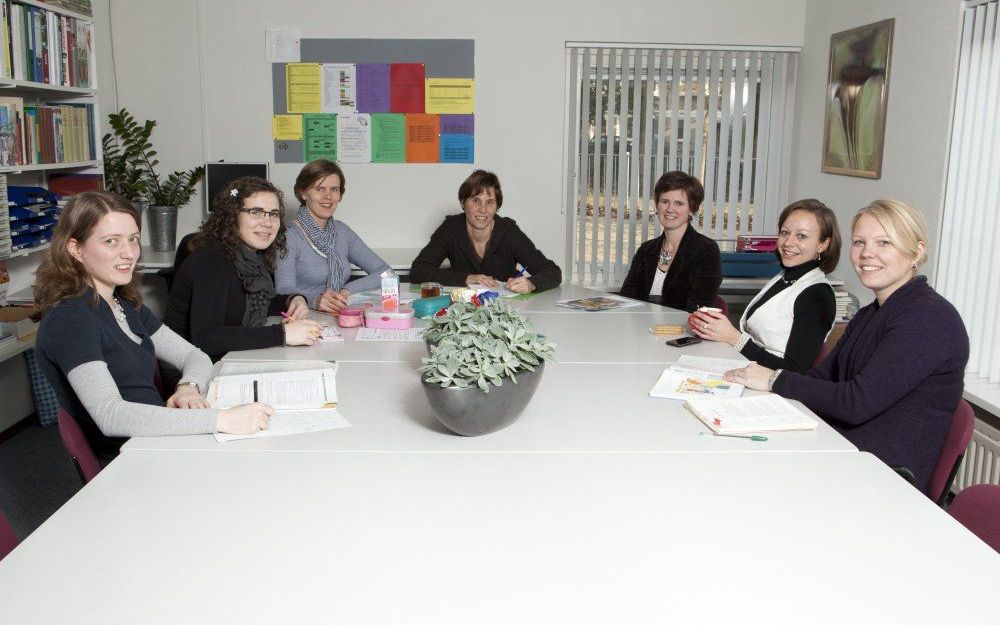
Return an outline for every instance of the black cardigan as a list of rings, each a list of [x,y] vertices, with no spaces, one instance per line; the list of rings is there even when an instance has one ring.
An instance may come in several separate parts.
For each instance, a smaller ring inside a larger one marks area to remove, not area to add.
[[[501,281],[516,277],[518,262],[527,270],[538,292],[558,286],[562,280],[561,269],[543,254],[521,230],[513,219],[497,216],[483,258],[479,258],[467,231],[465,213],[448,216],[432,235],[429,242],[412,262],[410,273],[410,282],[436,281],[448,286],[464,286],[469,275],[478,274],[487,275]],[[449,270],[440,267],[446,258],[450,264]]]
[[[246,302],[246,296],[234,264],[219,247],[213,245],[194,252],[186,259],[174,279],[163,322],[178,334],[208,354],[214,363],[229,351],[264,348],[284,345],[284,333],[280,324],[246,328],[242,324]],[[268,315],[278,315],[287,305],[288,296],[278,294],[270,301]]]
[[[661,295],[661,305],[691,312],[700,306],[711,306],[721,284],[722,280],[720,251],[716,242],[699,233],[689,224],[681,240],[667,274]],[[656,274],[658,261],[665,234],[642,244],[633,257],[629,271],[621,288],[620,295],[649,302],[649,292]]]

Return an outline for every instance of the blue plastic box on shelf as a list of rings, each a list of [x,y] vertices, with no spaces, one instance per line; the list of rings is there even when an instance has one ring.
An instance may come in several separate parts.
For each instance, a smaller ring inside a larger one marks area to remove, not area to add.
[[[763,277],[770,278],[781,271],[781,267],[774,253],[748,252],[722,252],[722,274],[726,277]]]

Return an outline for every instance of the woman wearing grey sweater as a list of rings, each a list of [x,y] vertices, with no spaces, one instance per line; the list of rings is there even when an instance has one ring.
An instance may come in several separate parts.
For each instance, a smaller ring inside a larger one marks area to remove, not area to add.
[[[321,159],[305,164],[295,181],[294,192],[301,205],[295,220],[287,229],[287,255],[278,260],[275,275],[277,292],[300,293],[306,296],[310,307],[325,312],[334,313],[345,307],[351,294],[379,287],[380,274],[390,268],[388,264],[372,251],[349,226],[332,218],[345,192],[345,180],[341,168],[330,160]],[[369,275],[349,283],[352,263],[363,270]]]

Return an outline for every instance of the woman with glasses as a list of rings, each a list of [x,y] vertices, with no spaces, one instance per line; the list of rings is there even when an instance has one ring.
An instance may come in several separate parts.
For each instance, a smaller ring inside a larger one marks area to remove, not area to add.
[[[350,294],[380,287],[380,273],[389,269],[388,264],[369,248],[355,232],[343,222],[333,218],[346,190],[346,182],[341,168],[331,160],[319,159],[306,164],[299,173],[294,186],[295,196],[300,203],[296,219],[288,228],[287,255],[278,259],[275,280],[279,291],[301,293],[305,296],[309,306],[326,313],[337,313],[347,305]],[[352,264],[362,269],[367,275],[359,279],[350,281]]]
[[[460,186],[457,194],[464,214],[448,216],[432,235],[429,243],[421,250],[411,267],[410,279],[414,283],[433,280],[449,286],[479,285],[487,287],[503,286],[513,292],[524,293],[549,289],[559,285],[562,277],[560,268],[545,256],[520,229],[513,219],[495,216],[504,201],[498,177],[492,172],[477,169]],[[445,258],[451,264],[447,270],[440,267]]]
[[[164,321],[174,331],[204,351],[215,361],[230,351],[289,345],[311,345],[319,340],[321,328],[316,322],[305,318],[308,313],[306,298],[298,294],[277,292],[271,273],[277,257],[285,254],[285,227],[282,221],[282,193],[268,181],[254,177],[242,177],[231,182],[214,199],[212,212],[190,244],[192,252],[175,277]],[[267,317],[282,314],[286,316],[286,323],[266,325]]]

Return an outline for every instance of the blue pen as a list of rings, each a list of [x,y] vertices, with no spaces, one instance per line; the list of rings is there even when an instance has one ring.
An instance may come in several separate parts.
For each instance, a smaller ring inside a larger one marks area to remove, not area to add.
[[[520,269],[516,272],[515,277],[516,278],[523,277],[524,275],[527,270],[522,264],[521,269]]]

